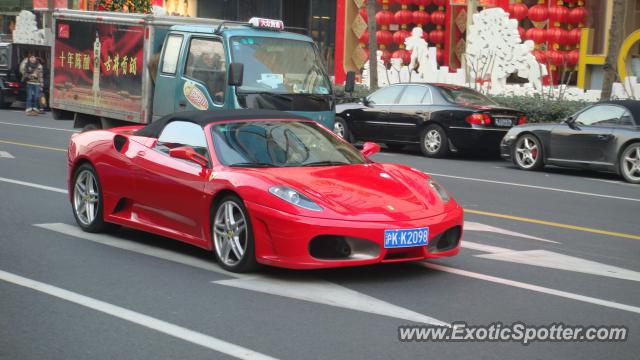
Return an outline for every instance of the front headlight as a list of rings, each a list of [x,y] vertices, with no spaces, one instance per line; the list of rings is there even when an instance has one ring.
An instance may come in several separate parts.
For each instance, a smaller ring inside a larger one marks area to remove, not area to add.
[[[450,200],[449,194],[447,192],[442,186],[433,180],[428,178],[428,182],[431,188],[434,189],[444,203],[448,203]]]
[[[276,196],[289,203],[302,208],[315,211],[321,211],[324,209],[303,194],[289,187],[285,186],[272,186],[269,190],[270,193]]]

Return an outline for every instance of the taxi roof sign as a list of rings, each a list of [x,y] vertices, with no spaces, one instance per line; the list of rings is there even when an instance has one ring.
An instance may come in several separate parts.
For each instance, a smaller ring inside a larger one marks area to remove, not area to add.
[[[278,20],[263,18],[254,17],[249,20],[249,24],[250,24],[254,27],[256,27],[277,30],[284,30],[284,24],[282,20]]]

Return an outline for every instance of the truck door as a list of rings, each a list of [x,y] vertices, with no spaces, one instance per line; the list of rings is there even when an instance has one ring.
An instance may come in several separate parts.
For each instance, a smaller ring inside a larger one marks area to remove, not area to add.
[[[177,102],[175,96],[178,83],[177,79],[182,49],[184,41],[184,34],[172,33],[167,36],[164,44],[155,84],[153,104],[153,109],[154,117],[160,117],[174,112]]]
[[[211,37],[191,36],[187,45],[186,60],[182,67],[176,90],[176,96],[177,101],[174,108],[175,112],[193,110],[213,110],[222,108],[224,104],[227,81],[226,62],[223,43],[219,38]]]

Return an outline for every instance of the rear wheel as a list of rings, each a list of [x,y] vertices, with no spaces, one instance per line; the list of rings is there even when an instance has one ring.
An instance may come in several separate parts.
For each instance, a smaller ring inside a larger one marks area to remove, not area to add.
[[[620,172],[623,177],[627,182],[636,184],[640,184],[640,143],[634,143],[627,146],[621,154],[619,160]]]
[[[526,134],[517,139],[512,155],[514,164],[521,169],[526,170],[536,170],[540,169],[544,166],[542,156],[542,150],[540,142],[534,135]]]
[[[449,152],[448,138],[444,130],[440,125],[432,124],[423,129],[420,139],[420,147],[423,154],[428,157],[440,158],[446,156]]]
[[[95,169],[90,164],[86,163],[78,167],[74,175],[72,205],[74,216],[79,226],[85,231],[94,233],[106,231],[116,227],[114,225],[104,222],[103,215],[103,204],[102,189]]]
[[[225,269],[232,272],[249,272],[255,270],[258,264],[255,258],[255,253],[253,232],[248,213],[241,199],[235,195],[227,195],[219,201],[215,208],[212,223],[212,234],[215,256],[220,265]]]
[[[339,117],[336,117],[334,124],[334,130],[333,128],[334,133],[345,140],[349,142],[352,142],[352,138],[348,128],[348,126],[345,120]]]

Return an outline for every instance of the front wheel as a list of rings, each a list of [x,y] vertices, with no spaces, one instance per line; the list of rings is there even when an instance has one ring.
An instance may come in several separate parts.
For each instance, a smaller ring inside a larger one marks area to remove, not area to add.
[[[214,211],[212,226],[212,235],[215,255],[217,260],[222,267],[228,271],[241,273],[255,270],[258,266],[255,256],[254,240],[252,228],[248,213],[241,199],[235,195],[227,195],[219,201]]]
[[[80,166],[75,172],[73,180],[73,190],[72,204],[74,216],[79,226],[85,231],[93,233],[106,231],[116,226],[105,222],[103,218],[103,202],[102,189],[95,169],[90,164],[86,163]]]
[[[449,144],[447,135],[442,127],[435,124],[433,124],[426,127],[422,132],[420,138],[420,147],[423,154],[428,157],[439,158],[446,156],[449,152]]]
[[[640,184],[640,143],[633,143],[626,147],[620,156],[619,163],[620,168],[620,172],[623,177],[627,182],[635,184]]]
[[[352,138],[348,128],[348,126],[345,120],[339,117],[336,117],[335,119],[333,132],[340,137],[349,142],[352,142]]]
[[[512,156],[514,164],[521,169],[526,170],[536,170],[541,169],[544,165],[542,157],[542,153],[541,144],[535,136],[527,134],[518,138],[514,147]]]

